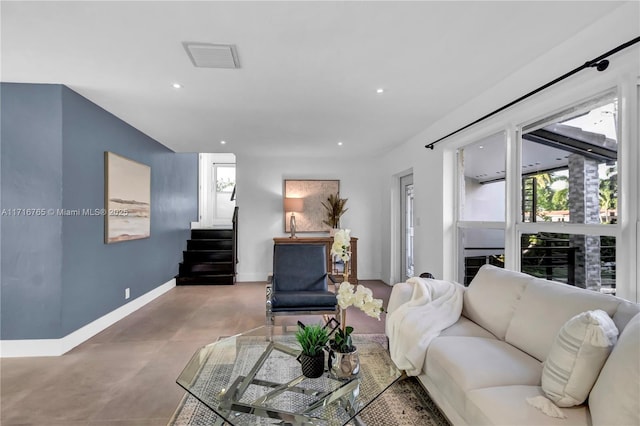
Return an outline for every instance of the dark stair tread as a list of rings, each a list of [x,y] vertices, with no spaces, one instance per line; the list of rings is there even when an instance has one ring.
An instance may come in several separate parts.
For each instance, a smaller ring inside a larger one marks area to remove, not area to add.
[[[235,283],[235,279],[234,274],[220,274],[216,275],[208,275],[186,276],[188,277],[180,276],[176,276],[176,284],[179,285],[232,285]]]
[[[196,239],[217,238],[233,238],[233,229],[219,229],[213,230],[209,229],[207,230],[192,230],[191,235],[191,239]]]
[[[232,251],[232,249],[226,248],[219,248],[215,249],[195,249],[183,250],[183,253],[189,252],[192,253],[202,253],[221,252],[228,252]]]
[[[233,263],[231,260],[226,262],[182,262],[179,266],[179,276],[191,276],[214,275],[223,275],[234,272]]]
[[[189,240],[186,251],[201,251],[224,250],[232,250],[232,241],[223,240],[209,241],[211,240]],[[199,242],[204,241],[204,243]]]

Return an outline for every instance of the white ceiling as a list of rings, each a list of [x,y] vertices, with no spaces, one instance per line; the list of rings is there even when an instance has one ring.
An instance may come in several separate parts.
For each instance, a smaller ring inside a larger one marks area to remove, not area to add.
[[[432,123],[622,4],[618,2],[571,1],[455,2],[416,1],[228,2],[199,1],[193,2],[1,2],[2,82],[62,83],[174,150],[185,152],[227,152],[278,155],[322,156],[375,154],[386,151],[428,127]],[[182,45],[184,41],[236,44],[241,68],[237,70],[194,68]],[[183,89],[173,89],[174,81],[183,85]],[[375,93],[382,86],[384,94]]]

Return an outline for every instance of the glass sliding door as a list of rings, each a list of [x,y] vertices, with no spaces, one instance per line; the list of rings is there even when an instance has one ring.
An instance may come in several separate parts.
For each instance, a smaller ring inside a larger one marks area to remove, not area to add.
[[[401,246],[402,250],[401,261],[401,278],[404,282],[409,278],[414,276],[414,247],[413,243],[414,235],[414,194],[413,175],[409,174],[400,178],[401,194]]]

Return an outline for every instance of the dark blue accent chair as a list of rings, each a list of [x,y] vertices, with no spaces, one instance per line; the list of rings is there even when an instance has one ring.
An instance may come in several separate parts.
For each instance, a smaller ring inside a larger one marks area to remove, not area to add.
[[[267,286],[266,323],[268,330],[268,336],[271,336],[275,315],[294,315],[327,314],[337,315],[338,311],[336,293],[329,291],[328,286],[328,279],[335,283],[327,271],[326,247],[324,244],[275,244],[274,248],[273,263],[273,272]]]

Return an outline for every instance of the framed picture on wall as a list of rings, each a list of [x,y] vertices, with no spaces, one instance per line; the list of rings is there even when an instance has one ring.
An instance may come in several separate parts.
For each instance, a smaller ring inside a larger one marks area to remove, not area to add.
[[[107,244],[150,237],[150,214],[151,180],[150,167],[146,165],[111,152],[105,152],[105,240]]]
[[[321,203],[325,203],[330,194],[339,194],[340,180],[287,180],[284,181],[284,195],[283,200],[289,198],[297,198],[302,199],[301,211],[295,212],[296,226],[296,232],[328,232],[331,227],[322,222],[328,218],[326,210]],[[292,213],[287,211],[283,207],[284,215],[284,228],[285,232],[290,232],[290,217]]]

